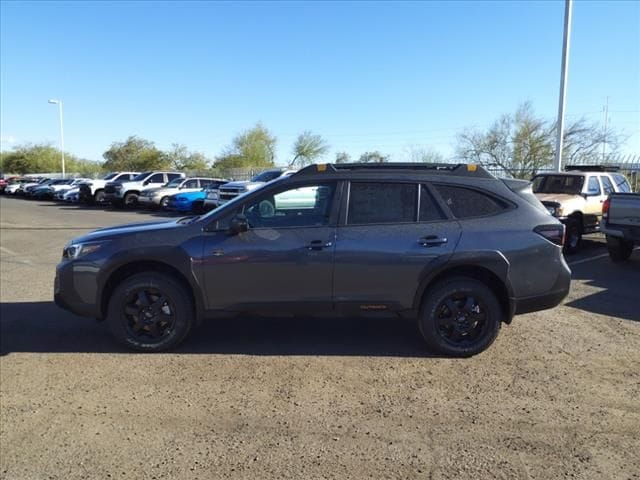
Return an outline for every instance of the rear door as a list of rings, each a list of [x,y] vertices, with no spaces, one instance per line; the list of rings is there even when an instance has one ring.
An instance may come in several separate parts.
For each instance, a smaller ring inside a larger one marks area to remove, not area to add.
[[[432,268],[446,261],[454,251],[460,237],[460,229],[457,222],[446,218],[443,207],[437,203],[428,186],[414,182],[352,181],[349,186],[345,212],[338,228],[335,254],[334,299],[337,308],[342,310],[361,311],[393,310],[403,308],[411,308],[417,288],[421,280]]]

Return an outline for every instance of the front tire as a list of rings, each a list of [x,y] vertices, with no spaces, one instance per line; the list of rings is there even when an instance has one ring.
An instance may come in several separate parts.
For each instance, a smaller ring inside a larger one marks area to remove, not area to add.
[[[164,210],[165,210],[168,208],[169,202],[169,197],[167,196],[163,196],[165,197],[162,197],[159,203],[159,207]]]
[[[498,335],[504,315],[501,307],[494,293],[483,283],[475,279],[464,277],[450,277],[429,288],[423,302],[418,321],[420,331],[429,348],[438,353],[454,357],[470,357],[487,349]]]
[[[194,309],[192,300],[186,289],[171,277],[160,272],[148,272],[134,275],[124,280],[114,291],[109,300],[107,321],[113,335],[118,342],[131,349],[142,352],[159,352],[173,348],[183,341],[189,333],[194,323]]]
[[[104,202],[105,195],[103,190],[100,190],[96,191],[93,198],[94,202],[94,204],[98,205],[102,205]]]
[[[629,241],[624,240],[619,238],[613,237],[607,235],[606,238],[607,249],[610,257],[612,261],[616,262],[620,262],[628,260],[631,255],[633,251],[634,243]]]
[[[138,200],[138,194],[134,193],[126,193],[123,199],[123,202],[124,208],[134,208],[137,206]]]

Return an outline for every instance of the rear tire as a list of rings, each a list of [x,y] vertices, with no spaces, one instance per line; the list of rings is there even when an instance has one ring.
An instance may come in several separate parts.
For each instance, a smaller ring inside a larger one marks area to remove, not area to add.
[[[564,253],[569,254],[575,254],[577,251],[581,242],[582,232],[582,227],[579,221],[575,220],[571,220],[567,223],[566,232],[566,237],[564,247]]]
[[[612,261],[616,262],[620,262],[628,260],[632,253],[634,247],[634,243],[629,241],[624,240],[616,237],[606,236],[607,249],[610,257]]]
[[[484,351],[493,343],[499,332],[504,315],[501,307],[494,293],[483,283],[475,279],[464,277],[450,277],[429,288],[425,295],[418,319],[419,329],[429,348],[438,353],[454,357],[469,357]]]
[[[173,348],[183,341],[189,333],[194,323],[193,303],[186,289],[167,274],[156,272],[147,272],[131,276],[118,285],[109,299],[107,321],[113,335],[118,342],[131,349],[142,352],[159,352]]]

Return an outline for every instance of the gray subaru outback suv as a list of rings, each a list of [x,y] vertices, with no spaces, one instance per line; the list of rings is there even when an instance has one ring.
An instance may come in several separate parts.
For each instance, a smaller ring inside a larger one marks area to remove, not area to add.
[[[65,248],[56,274],[55,299],[58,305],[80,315],[106,319],[116,339],[134,350],[153,352],[177,346],[203,319],[231,315],[323,315],[412,317],[431,351],[452,356],[471,356],[484,350],[495,340],[502,323],[510,323],[514,315],[554,307],[568,294],[571,273],[561,253],[565,227],[551,216],[534,196],[528,182],[496,179],[481,167],[467,164],[315,164],[231,201],[206,215],[169,221],[129,225],[102,229],[71,241]]]

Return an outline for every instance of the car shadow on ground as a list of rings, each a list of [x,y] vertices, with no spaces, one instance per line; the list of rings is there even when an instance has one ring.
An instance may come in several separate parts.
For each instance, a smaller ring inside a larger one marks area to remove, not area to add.
[[[175,352],[191,354],[299,355],[381,356],[416,357],[435,357],[427,349],[414,322],[402,319],[342,318],[319,319],[315,318],[267,318],[240,317],[231,319],[205,320]],[[0,355],[6,355],[13,352],[92,353],[129,353],[127,349],[119,346],[112,338],[106,323],[75,316],[59,308],[51,302],[0,303]]]
[[[572,279],[584,281],[586,285],[603,289],[565,304],[569,306],[590,312],[622,319],[640,322],[640,308],[638,304],[638,298],[640,294],[640,249],[636,249],[629,260],[621,263],[614,263],[608,256],[581,263],[571,264],[576,261],[568,258],[572,273]],[[606,248],[601,248],[593,253],[606,254]]]

